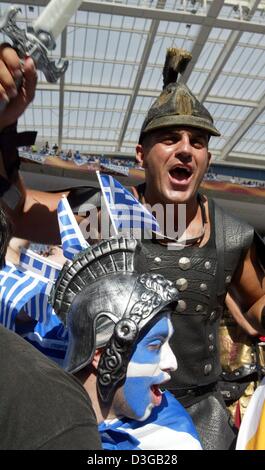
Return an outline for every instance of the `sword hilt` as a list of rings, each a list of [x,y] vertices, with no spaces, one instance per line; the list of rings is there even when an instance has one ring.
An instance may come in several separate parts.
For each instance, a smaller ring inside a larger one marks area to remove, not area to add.
[[[16,23],[16,17],[19,12],[21,12],[20,8],[11,6],[0,20],[0,30],[4,32],[13,42],[13,46],[16,50],[20,58],[24,59],[26,56],[30,56],[33,60],[37,69],[43,72],[48,82],[56,82],[65,72],[68,66],[68,60],[60,58],[57,62],[48,56],[48,49],[54,49],[55,45],[54,39],[48,32],[42,31],[37,36],[33,29],[31,28],[26,31],[19,28]]]

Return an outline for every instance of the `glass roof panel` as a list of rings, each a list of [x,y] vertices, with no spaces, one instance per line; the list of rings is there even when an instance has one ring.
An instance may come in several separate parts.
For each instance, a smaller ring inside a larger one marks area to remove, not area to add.
[[[162,73],[166,49],[170,47],[182,47],[192,52],[195,59],[186,82],[196,96],[202,95],[222,134],[221,138],[211,139],[210,148],[216,152],[216,158],[220,157],[222,150],[235,135],[237,143],[229,152],[249,153],[249,161],[252,154],[264,153],[265,129],[264,115],[265,103],[265,35],[260,27],[265,23],[265,1],[260,1],[252,19],[244,22],[244,31],[240,32],[242,19],[246,21],[248,2],[226,1],[219,14],[216,24],[212,16],[203,22],[204,16],[212,5],[212,1],[190,0],[167,0],[163,2],[148,0],[101,0],[91,3],[91,11],[78,11],[71,20],[67,28],[66,43],[66,55],[70,63],[64,79],[64,92],[60,94],[60,83],[51,85],[47,83],[43,74],[39,72],[39,83],[34,102],[19,121],[19,129],[38,129],[40,142],[57,140],[61,130],[63,136],[62,147],[75,149],[76,145],[83,151],[102,153],[116,151],[122,135],[121,152],[134,154],[134,147],[147,110],[162,88]],[[43,7],[30,6],[21,5],[22,14],[18,24],[22,28],[38,16]],[[58,37],[56,49],[48,54],[59,59],[62,42]],[[242,130],[242,125],[247,117],[250,121],[250,128],[245,134]],[[123,6],[124,16],[115,14],[115,7]],[[138,17],[133,17],[133,10],[127,13],[126,6],[134,7]],[[0,2],[1,13],[11,3]],[[220,27],[220,18],[226,18],[226,29]],[[259,107],[261,112],[257,119],[252,111]],[[111,6],[113,15],[106,12],[106,5]],[[170,20],[163,15],[171,11]],[[129,121],[125,116],[128,107]],[[151,32],[158,30],[153,37]],[[177,13],[186,13],[185,17]]]
[[[264,137],[265,133],[265,111],[257,119],[255,123],[251,126],[237,145],[235,146],[234,151],[237,152],[241,152],[253,154],[259,154],[265,157],[265,141]]]

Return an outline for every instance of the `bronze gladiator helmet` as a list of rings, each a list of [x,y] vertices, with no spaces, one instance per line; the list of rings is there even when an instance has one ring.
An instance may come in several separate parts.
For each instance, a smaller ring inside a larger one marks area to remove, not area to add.
[[[166,58],[163,70],[163,91],[150,108],[145,119],[140,132],[139,143],[141,143],[145,134],[158,129],[174,126],[188,126],[203,129],[213,136],[220,136],[219,132],[213,124],[213,119],[208,111],[198,100],[184,83],[178,78],[179,74],[183,74],[187,65],[192,57],[190,53],[182,49],[170,48],[167,52]]]
[[[69,343],[65,360],[65,368],[68,372],[75,373],[88,365],[92,360],[96,349],[103,348],[97,372],[97,386],[100,397],[104,402],[111,399],[117,385],[125,377],[129,360],[140,331],[158,314],[166,307],[173,310],[178,300],[178,292],[171,281],[166,280],[162,275],[157,274],[143,273],[143,257],[140,242],[134,239],[116,238],[101,242],[83,251],[75,257],[73,261],[65,264],[52,292],[51,299],[54,310],[66,325],[69,331]]]

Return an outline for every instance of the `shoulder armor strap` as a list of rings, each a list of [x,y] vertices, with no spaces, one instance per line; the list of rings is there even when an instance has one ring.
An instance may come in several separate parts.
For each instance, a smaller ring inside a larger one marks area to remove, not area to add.
[[[224,260],[225,245],[224,236],[224,224],[223,211],[219,207],[215,205],[214,201],[212,201],[213,206],[215,210],[214,212],[215,216],[215,230],[217,257],[217,296],[221,296],[224,294],[225,288]]]
[[[225,290],[225,278],[227,274],[232,275],[235,269],[244,255],[250,247],[253,241],[254,233],[254,228],[247,223],[229,214],[214,202],[215,224],[216,243],[218,264],[219,265],[218,274],[217,294],[222,295]]]
[[[71,189],[67,199],[74,213],[75,213],[79,212],[80,207],[86,205],[92,205],[98,208],[100,208],[101,204],[101,191],[99,188],[85,187],[80,187],[76,188]]]
[[[263,239],[256,231],[254,234],[254,242],[256,247],[258,258],[258,260],[264,271],[265,269],[265,239]]]
[[[225,211],[219,206],[215,202],[215,210],[222,214],[223,224],[224,242],[225,252],[240,248],[242,252],[246,252],[252,244],[254,235],[254,228],[246,222],[243,221],[229,214]],[[218,232],[219,228],[217,225],[216,232]]]

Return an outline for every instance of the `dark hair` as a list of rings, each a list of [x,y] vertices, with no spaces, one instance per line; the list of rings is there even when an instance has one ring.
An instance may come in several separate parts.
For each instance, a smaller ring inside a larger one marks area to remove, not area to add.
[[[0,268],[2,268],[4,264],[7,247],[11,236],[11,224],[3,209],[0,206]]]

